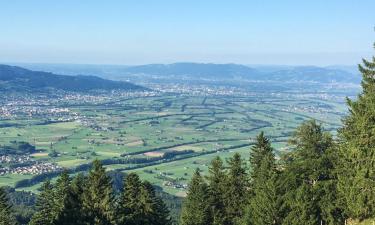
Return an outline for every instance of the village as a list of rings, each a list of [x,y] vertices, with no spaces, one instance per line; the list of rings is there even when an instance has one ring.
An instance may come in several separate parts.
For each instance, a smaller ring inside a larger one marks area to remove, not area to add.
[[[27,161],[28,163],[19,158],[17,160],[20,160],[16,162],[24,163],[24,165],[20,164],[20,166],[12,167],[0,167],[0,176],[3,176],[9,174],[14,174],[31,175],[35,175],[54,172],[61,171],[62,171],[63,168],[54,163],[45,162],[41,162],[30,160]],[[1,155],[0,160],[6,159],[4,160],[9,160],[9,156],[2,156]],[[0,161],[1,164],[4,161]],[[8,161],[5,162],[9,163]]]
[[[85,104],[101,104],[114,99],[125,98],[156,96],[157,92],[153,91],[134,92],[120,91],[114,91],[110,92],[85,94],[82,93],[58,91],[52,95],[25,94],[20,96],[18,95],[6,95],[0,96],[0,119],[24,118],[48,118],[53,121],[60,122],[74,121],[80,119],[80,114],[71,110],[66,106],[71,106]]]

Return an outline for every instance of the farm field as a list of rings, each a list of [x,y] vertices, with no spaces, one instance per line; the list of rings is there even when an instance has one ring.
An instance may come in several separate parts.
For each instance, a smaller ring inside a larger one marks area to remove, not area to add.
[[[287,150],[286,141],[293,131],[302,121],[314,118],[323,124],[329,131],[338,128],[346,107],[342,100],[336,100],[308,95],[279,95],[267,94],[248,96],[197,96],[181,94],[160,94],[155,96],[127,98],[123,97],[95,103],[54,105],[57,107],[66,107],[76,115],[76,119],[63,122],[45,123],[46,117],[20,117],[0,121],[0,145],[4,146],[15,140],[27,142],[35,146],[38,152],[31,155],[34,160],[53,163],[63,168],[75,169],[96,159],[101,159],[109,170],[128,172],[133,171],[170,193],[183,196],[188,179],[197,167],[204,171],[212,158],[218,155],[224,158],[230,157],[235,152],[239,152],[247,159],[253,139],[262,130],[271,138],[278,154]],[[29,179],[32,175],[9,174],[0,177],[0,185],[14,185],[18,180]],[[17,187],[24,190],[35,190],[39,184]]]

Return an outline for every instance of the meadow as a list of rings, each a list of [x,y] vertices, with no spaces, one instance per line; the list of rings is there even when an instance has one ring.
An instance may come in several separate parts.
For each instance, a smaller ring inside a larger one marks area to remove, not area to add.
[[[90,104],[79,104],[63,105],[80,116],[73,121],[54,123],[42,123],[46,118],[34,118],[20,117],[5,121],[0,121],[0,125],[6,122],[7,126],[0,126],[0,145],[6,145],[12,140],[26,141],[35,146],[39,152],[32,155],[33,159],[45,162],[52,162],[64,168],[75,168],[80,165],[89,163],[95,159],[118,159],[120,163],[112,162],[106,164],[107,169],[125,172],[135,171],[143,178],[162,187],[167,192],[183,196],[185,191],[184,187],[196,168],[206,171],[210,160],[219,155],[223,158],[228,158],[235,152],[240,152],[246,159],[255,136],[262,130],[272,140],[278,156],[288,149],[287,140],[294,130],[302,121],[314,118],[325,126],[327,130],[336,130],[340,125],[340,121],[345,112],[345,103],[341,100],[313,95],[299,95],[289,94],[285,95],[269,94],[238,96],[199,96],[179,94],[161,94],[157,96],[111,99],[110,101]],[[0,178],[0,186],[5,185],[13,186],[18,180],[29,179],[32,175],[9,174]],[[25,190],[35,190],[39,185],[19,188]],[[171,152],[178,155],[167,159],[162,158]]]

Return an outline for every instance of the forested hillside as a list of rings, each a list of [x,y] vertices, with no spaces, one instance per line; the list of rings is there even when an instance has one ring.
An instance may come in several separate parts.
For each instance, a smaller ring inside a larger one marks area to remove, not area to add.
[[[82,92],[96,90],[116,90],[116,89],[133,91],[136,90],[144,90],[145,88],[139,86],[131,83],[108,80],[93,76],[74,76],[58,75],[50,73],[28,70],[20,67],[4,65],[0,65],[0,90],[5,91],[17,91],[21,92],[36,91],[41,92],[50,89],[57,90]]]

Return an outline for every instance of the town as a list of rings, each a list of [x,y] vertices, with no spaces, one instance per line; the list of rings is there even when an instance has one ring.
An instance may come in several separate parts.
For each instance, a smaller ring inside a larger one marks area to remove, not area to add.
[[[1,156],[0,157],[0,163],[1,165],[5,164],[10,166],[8,166],[0,167],[0,176],[3,176],[9,174],[35,175],[54,172],[61,171],[62,169],[63,168],[54,163],[44,162],[39,162],[35,160],[34,160],[29,156],[19,156],[7,155],[3,155]],[[19,165],[21,166],[16,166]]]

